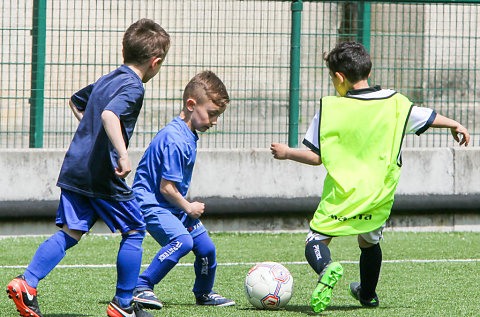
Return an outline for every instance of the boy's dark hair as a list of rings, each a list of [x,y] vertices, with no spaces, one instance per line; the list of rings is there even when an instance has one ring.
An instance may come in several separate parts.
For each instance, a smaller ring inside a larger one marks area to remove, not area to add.
[[[324,59],[328,67],[332,73],[339,72],[344,74],[351,83],[356,83],[361,80],[367,79],[370,73],[372,66],[370,55],[363,45],[357,42],[351,41],[338,43],[335,48],[326,55],[324,53]]]
[[[230,101],[226,88],[223,82],[218,78],[216,74],[211,71],[203,71],[192,78],[185,88],[183,96],[183,102],[184,106],[185,106],[189,98],[193,98],[200,103],[205,102],[205,97],[207,98],[220,107],[226,106]]]
[[[122,45],[123,43],[123,51],[124,63],[141,64],[152,58],[157,57],[164,59],[170,46],[170,36],[161,26],[150,19],[141,19],[129,26],[124,35]]]

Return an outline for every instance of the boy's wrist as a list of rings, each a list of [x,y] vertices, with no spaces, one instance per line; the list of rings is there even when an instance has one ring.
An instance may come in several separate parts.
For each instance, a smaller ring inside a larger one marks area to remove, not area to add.
[[[291,154],[291,150],[293,150],[289,147],[287,147],[285,153],[285,158],[287,159],[291,159],[291,155],[289,154]]]
[[[123,152],[118,152],[119,156],[119,158],[125,159],[128,158],[128,152],[126,151],[121,151]]]

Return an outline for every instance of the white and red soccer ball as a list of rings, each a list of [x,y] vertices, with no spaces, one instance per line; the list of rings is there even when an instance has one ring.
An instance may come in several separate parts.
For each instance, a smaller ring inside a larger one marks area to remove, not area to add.
[[[293,293],[293,278],[289,271],[281,264],[274,262],[262,262],[252,267],[246,275],[245,284],[245,288],[246,296],[250,303],[257,308],[264,309],[276,309],[284,307],[289,301]]]

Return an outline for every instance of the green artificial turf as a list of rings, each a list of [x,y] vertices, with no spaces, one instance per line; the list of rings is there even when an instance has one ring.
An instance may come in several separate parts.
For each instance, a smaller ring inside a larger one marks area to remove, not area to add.
[[[217,249],[218,265],[214,290],[223,295],[236,301],[237,306],[221,308],[195,306],[192,291],[194,276],[192,254],[187,255],[154,290],[164,304],[164,310],[151,312],[156,316],[298,316],[306,315],[337,316],[478,316],[480,309],[478,282],[480,278],[480,261],[448,261],[444,260],[480,259],[480,233],[411,233],[387,232],[382,247],[384,261],[377,290],[381,306],[376,309],[363,309],[348,293],[349,282],[359,281],[358,263],[359,252],[355,237],[336,238],[330,245],[333,259],[341,262],[344,268],[344,277],[336,284],[330,306],[324,312],[317,314],[310,310],[310,294],[316,286],[317,276],[305,262],[304,253],[304,234],[259,234],[245,234],[215,233],[211,235]],[[57,267],[40,283],[38,289],[40,306],[45,317],[78,316],[106,316],[106,308],[115,291],[116,270],[114,266],[90,268],[81,265],[114,264],[121,237],[88,235],[68,253],[59,265],[76,265],[80,267]],[[265,311],[254,309],[245,297],[243,282],[246,274],[252,264],[263,261],[274,261],[282,263],[289,269],[294,278],[294,294],[286,309],[275,311]],[[47,237],[0,238],[0,285],[5,288],[9,281],[17,275],[23,273],[24,268],[6,268],[6,266],[27,266],[38,246]],[[143,265],[147,265],[159,249],[155,241],[148,235],[144,243]],[[0,317],[17,316],[14,304],[5,293],[0,298]]]

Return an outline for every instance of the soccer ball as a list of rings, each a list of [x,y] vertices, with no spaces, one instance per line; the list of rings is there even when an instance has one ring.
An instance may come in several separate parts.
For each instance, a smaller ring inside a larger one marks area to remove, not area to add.
[[[281,264],[274,262],[263,262],[257,264],[250,269],[246,276],[245,283],[245,288],[246,296],[250,303],[257,308],[264,309],[276,309],[285,307],[291,298],[293,291],[293,278],[289,271]]]

